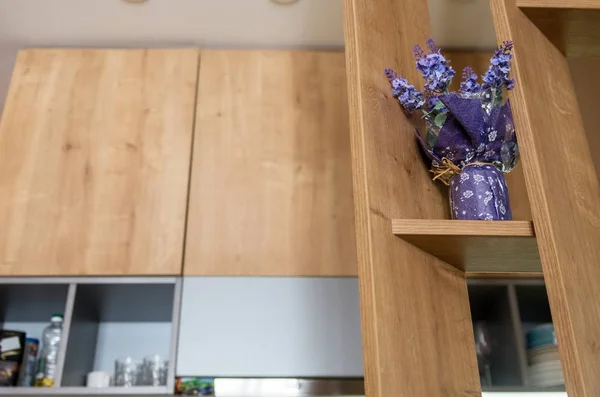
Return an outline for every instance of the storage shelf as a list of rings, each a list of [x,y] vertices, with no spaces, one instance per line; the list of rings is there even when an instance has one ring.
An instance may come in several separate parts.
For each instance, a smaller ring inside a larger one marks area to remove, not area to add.
[[[406,220],[394,219],[392,223],[392,230],[395,235],[463,271],[482,273],[541,273],[541,265],[532,222],[526,221],[471,221],[449,220]]]
[[[150,386],[141,386],[137,387],[120,387],[98,388],[76,387],[37,388],[31,388],[9,387],[0,388],[0,395],[15,396],[85,396],[120,395],[161,396],[172,396],[174,391],[165,386],[154,387]]]

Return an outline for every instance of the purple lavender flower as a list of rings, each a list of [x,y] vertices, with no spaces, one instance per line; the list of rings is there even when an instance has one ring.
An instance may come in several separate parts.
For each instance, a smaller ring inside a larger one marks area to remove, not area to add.
[[[427,105],[426,107],[428,111],[430,111],[434,109],[436,105],[440,102],[440,100],[437,96],[431,95],[429,95],[427,99]]]
[[[386,69],[385,72],[386,76],[391,83],[393,96],[398,99],[404,108],[410,113],[422,107],[425,102],[423,94],[413,86],[409,84],[407,80],[399,76],[391,69]]]
[[[425,52],[419,45],[415,45],[414,47],[413,45],[413,53],[416,59],[420,59],[426,57],[426,53]]]
[[[432,112],[433,110],[437,110],[438,113],[445,113],[447,112],[447,108],[442,104],[438,96],[437,96],[430,92],[426,92],[425,94],[426,102],[426,108],[428,112]]]
[[[433,38],[427,38],[426,41],[427,46],[430,51],[430,53],[433,53],[440,52],[440,50],[435,41]]]
[[[481,85],[477,81],[478,77],[471,67],[465,67],[462,76],[463,80],[460,85],[460,92],[465,93],[472,94],[481,92]]]
[[[427,90],[437,93],[442,93],[446,92],[448,87],[456,73],[453,68],[449,65],[449,61],[441,54],[441,50],[436,45],[434,39],[427,39],[427,46],[430,52],[426,55],[424,50],[418,45],[413,46],[413,52],[417,60],[416,67],[421,73],[426,81],[425,86]]]
[[[489,88],[500,90],[504,87],[509,90],[514,89],[514,79],[509,78],[509,74],[511,69],[510,62],[513,56],[512,52],[513,46],[513,41],[505,41],[495,52],[490,61],[490,67],[483,77],[484,84],[482,89],[491,89]]]

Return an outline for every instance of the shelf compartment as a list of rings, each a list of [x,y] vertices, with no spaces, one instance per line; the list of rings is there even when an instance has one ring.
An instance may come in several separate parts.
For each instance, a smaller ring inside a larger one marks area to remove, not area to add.
[[[516,333],[514,331],[516,318],[512,315],[509,294],[509,285],[491,282],[487,283],[483,280],[478,280],[476,284],[472,282],[468,284],[469,300],[474,327],[479,323],[485,324],[490,337],[491,350],[487,359],[490,364],[492,385],[482,385],[485,391],[495,387],[522,387],[524,383],[524,376],[519,365],[519,346]]]
[[[66,390],[73,390],[85,386],[85,375],[91,371],[104,371],[113,374],[115,360],[128,356],[138,359],[154,354],[159,354],[169,360],[168,389],[172,390],[174,383],[174,363],[179,311],[180,289],[180,280],[169,282],[153,282],[150,278],[143,283],[130,283],[107,279],[105,283],[89,282],[77,283],[71,326],[61,386]],[[100,390],[97,394],[117,394],[118,388],[110,388]],[[133,394],[143,394],[144,387],[132,387]],[[158,388],[149,388],[159,394]]]
[[[25,332],[27,337],[37,338],[40,342],[39,348],[41,349],[43,330],[49,325],[51,316],[55,313],[62,313],[64,318],[63,325],[63,339],[67,339],[73,305],[75,286],[64,279],[58,280],[52,278],[50,283],[38,284],[41,279],[31,278],[3,278],[0,282],[0,328]],[[59,348],[55,373],[56,377],[55,382],[59,386],[63,367],[66,348],[62,342]],[[15,390],[21,388],[0,388],[0,394],[4,393],[4,390]]]
[[[516,2],[520,9],[561,52],[568,56],[575,57],[600,57],[600,3],[586,0],[571,0],[567,1],[555,0],[520,0]]]
[[[463,271],[482,273],[541,273],[541,265],[532,222],[528,221],[474,221],[452,220],[409,220],[393,219],[392,224],[392,230],[395,235]]]
[[[57,313],[65,314],[69,284],[47,284],[43,285],[31,283],[33,284],[0,284],[0,328],[26,332],[26,336],[36,338],[41,340],[43,329],[49,324],[52,314]]]

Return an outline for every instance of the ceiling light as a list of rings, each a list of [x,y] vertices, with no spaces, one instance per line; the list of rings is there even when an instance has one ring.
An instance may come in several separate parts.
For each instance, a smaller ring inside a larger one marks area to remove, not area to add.
[[[273,3],[279,5],[286,5],[284,6],[296,4],[299,0],[269,0]]]

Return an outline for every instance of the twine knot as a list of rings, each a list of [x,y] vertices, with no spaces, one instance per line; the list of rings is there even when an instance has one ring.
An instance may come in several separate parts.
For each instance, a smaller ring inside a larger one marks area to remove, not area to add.
[[[464,165],[462,169],[452,162],[452,161],[445,157],[443,157],[441,161],[441,165],[440,162],[429,171],[434,174],[433,181],[439,180],[446,185],[449,185],[451,179],[455,176],[460,174],[464,168],[469,166],[480,165],[491,165],[497,168],[493,163],[479,162],[475,162]]]

